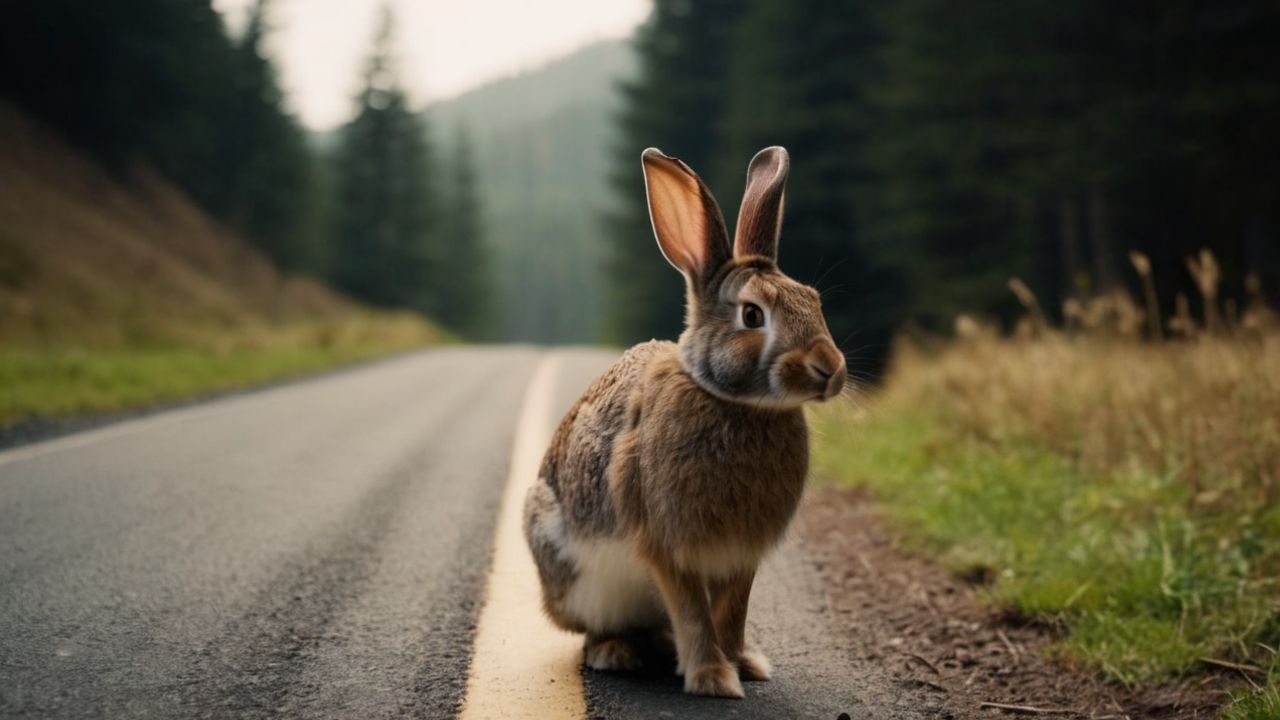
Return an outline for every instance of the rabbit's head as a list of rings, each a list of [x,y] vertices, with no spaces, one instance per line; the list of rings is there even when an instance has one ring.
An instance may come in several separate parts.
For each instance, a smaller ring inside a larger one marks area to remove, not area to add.
[[[776,263],[789,161],[785,148],[771,147],[760,151],[749,163],[746,188],[732,245],[718,204],[700,178],[683,162],[651,147],[642,156],[651,221],[663,256],[685,276],[687,287],[686,328],[679,341],[681,364],[701,387],[719,397],[760,407],[792,408],[810,400],[829,400],[844,388],[847,367],[825,324],[818,292],[782,274]]]

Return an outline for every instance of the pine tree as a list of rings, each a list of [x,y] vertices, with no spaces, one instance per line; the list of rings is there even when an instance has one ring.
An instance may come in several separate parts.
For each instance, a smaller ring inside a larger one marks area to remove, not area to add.
[[[886,73],[874,89],[881,126],[868,155],[877,176],[874,211],[866,217],[865,231],[879,236],[885,249],[883,259],[903,271],[911,294],[903,299],[908,315],[934,329],[946,327],[956,312],[1011,310],[1004,284],[1010,275],[1025,275],[1025,257],[1037,194],[1030,188],[1042,178],[1016,177],[1029,143],[1044,141],[1033,110],[1047,92],[1063,86],[1048,79],[1054,57],[1035,34],[1026,32],[1025,2],[1003,7],[964,8],[939,0],[904,0],[883,5],[881,16],[887,39],[880,56]],[[1047,80],[1043,89],[1034,83],[1037,77]]]
[[[464,126],[458,126],[450,160],[446,196],[448,203],[441,246],[442,264],[434,317],[445,325],[470,337],[477,337],[485,334],[491,321],[492,270],[481,221],[481,207],[474,165],[474,155],[470,137]]]
[[[261,47],[268,29],[269,0],[258,0],[250,10],[246,31],[233,48],[235,99],[221,110],[219,168],[222,180],[214,211],[246,234],[284,270],[319,271],[325,252],[322,237],[307,233],[307,224],[316,199],[312,186],[315,181],[315,163],[299,124],[287,111],[275,70]]]
[[[356,117],[341,129],[335,167],[336,199],[333,280],[352,295],[378,305],[407,307],[429,312],[435,309],[442,259],[437,242],[439,226],[427,134],[420,118],[410,110],[394,68],[392,41],[394,23],[390,10],[385,7],[371,56],[367,64]]]

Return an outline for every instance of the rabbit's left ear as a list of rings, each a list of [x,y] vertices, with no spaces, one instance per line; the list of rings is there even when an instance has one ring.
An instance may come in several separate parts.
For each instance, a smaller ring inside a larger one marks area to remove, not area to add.
[[[747,183],[736,226],[734,248],[734,257],[763,256],[776,261],[783,213],[785,186],[789,170],[789,155],[781,145],[762,149],[750,162],[747,175]]]

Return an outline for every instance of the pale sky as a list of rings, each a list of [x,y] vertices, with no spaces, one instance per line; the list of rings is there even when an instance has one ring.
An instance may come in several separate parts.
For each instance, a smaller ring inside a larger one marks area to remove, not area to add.
[[[650,0],[389,0],[396,19],[396,42],[401,80],[415,106],[456,95],[480,84],[538,66],[593,41],[627,36],[648,15]],[[278,68],[290,107],[309,129],[331,129],[350,119],[364,61],[370,50],[381,0],[274,0],[271,13],[272,32],[266,49]],[[225,15],[236,33],[242,29],[245,13],[255,0],[213,0],[214,7]]]

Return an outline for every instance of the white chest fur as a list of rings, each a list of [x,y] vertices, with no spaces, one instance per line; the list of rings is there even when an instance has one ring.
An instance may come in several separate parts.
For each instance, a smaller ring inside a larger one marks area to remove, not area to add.
[[[616,539],[597,538],[585,541],[569,540],[565,554],[576,566],[578,575],[565,598],[565,608],[596,633],[607,633],[662,625],[665,617],[656,587],[648,569],[636,556],[627,542]]]

